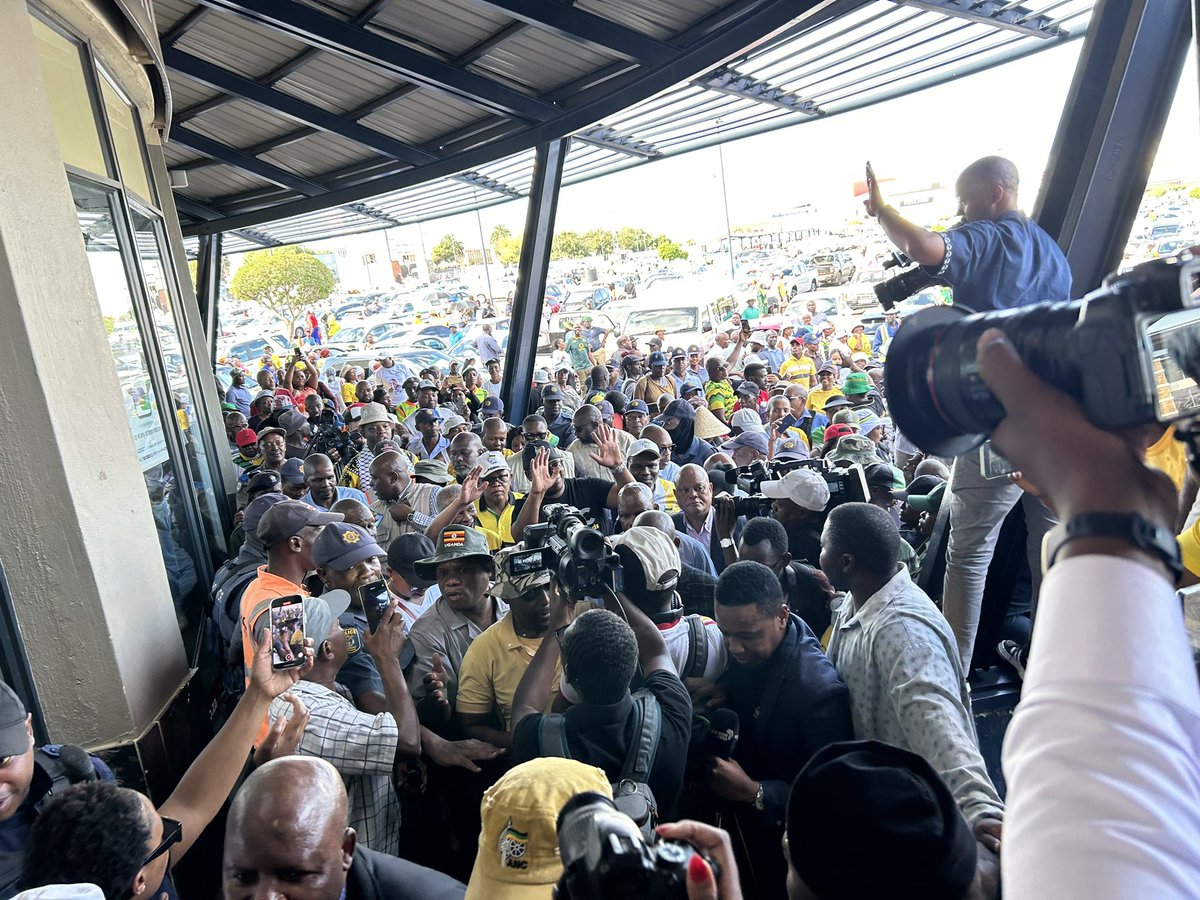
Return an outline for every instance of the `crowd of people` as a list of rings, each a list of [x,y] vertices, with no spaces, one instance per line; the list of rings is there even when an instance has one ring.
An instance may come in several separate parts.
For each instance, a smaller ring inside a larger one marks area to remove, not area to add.
[[[672,346],[668,334],[605,358],[592,348],[536,373],[529,409],[505,410],[499,366],[399,377],[385,358],[370,372],[323,373],[318,355],[261,365],[256,396],[231,395],[225,421],[230,454],[240,473],[235,553],[213,582],[210,622],[228,697],[225,725],[161,806],[100,776],[67,787],[53,778],[15,693],[0,692],[0,896],[175,896],[170,872],[229,797],[221,877],[225,898],[547,898],[563,878],[605,897],[670,873],[621,882],[619,872],[670,864],[670,855],[604,867],[626,844],[563,828],[563,809],[585,801],[618,813],[638,840],[687,843],[699,853],[676,873],[690,898],[992,898],[1011,897],[1190,896],[1199,882],[1200,774],[1196,763],[1200,694],[1165,560],[1139,543],[1084,533],[1060,545],[1046,578],[1037,560],[1025,628],[1001,650],[1025,690],[1006,744],[1007,799],[981,753],[968,686],[985,577],[1002,520],[1023,502],[1033,550],[1050,524],[1101,511],[1131,515],[1176,532],[1177,484],[1146,466],[1146,446],[1094,429],[1070,400],[1032,376],[996,331],[980,341],[981,373],[1009,413],[993,439],[1023,474],[984,479],[977,456],[938,460],[896,429],[883,373],[896,315],[863,339],[819,318],[801,301],[790,329],[758,331],[737,317],[706,346]],[[1069,268],[1055,244],[1016,208],[1016,171],[1004,159],[985,158],[958,179],[964,224],[942,234],[906,222],[872,186],[866,205],[894,242],[978,310],[1071,294]],[[273,653],[304,664],[272,667],[272,601],[298,596],[304,621]],[[948,548],[930,543],[938,518],[949,521]],[[862,495],[843,502],[830,485],[858,484]],[[932,583],[927,570],[944,551],[945,579]],[[45,885],[92,884],[71,895]]]

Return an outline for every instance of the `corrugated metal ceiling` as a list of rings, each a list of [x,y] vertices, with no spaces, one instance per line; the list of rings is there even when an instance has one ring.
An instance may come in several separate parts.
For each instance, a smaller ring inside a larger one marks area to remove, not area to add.
[[[258,240],[288,242],[376,228],[498,204],[530,190],[533,143],[565,133],[578,135],[565,162],[564,184],[728,139],[851,109],[1077,38],[1087,28],[1093,0],[1034,0],[1002,7],[1009,23],[947,15],[889,0],[580,0],[574,5],[551,0],[280,0],[207,0],[201,13],[184,0],[154,0],[169,67],[178,51],[219,67],[201,74],[206,83],[175,71],[170,78],[184,128],[167,150],[168,165],[189,170],[190,184],[180,193],[223,216],[212,221],[184,216],[185,233],[251,229]],[[187,147],[187,128],[277,168],[254,175],[235,155],[211,157]],[[269,181],[281,171],[312,181],[331,194],[313,199]],[[471,184],[456,175],[465,171],[496,181],[505,193]],[[242,100],[246,78],[279,92]],[[390,220],[351,210],[345,203],[363,204]],[[382,37],[383,58],[363,52]],[[226,248],[253,245],[231,233]],[[313,107],[338,116],[314,120]],[[606,109],[599,122],[582,112]],[[553,132],[558,120],[573,126]]]

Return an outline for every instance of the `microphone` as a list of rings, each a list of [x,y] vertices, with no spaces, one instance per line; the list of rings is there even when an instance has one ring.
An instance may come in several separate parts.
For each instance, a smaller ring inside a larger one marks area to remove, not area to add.
[[[64,744],[59,747],[59,760],[63,767],[65,775],[71,784],[99,780],[94,765],[90,756],[83,748],[75,745]]]
[[[737,713],[727,708],[717,708],[708,715],[709,729],[706,741],[706,748],[711,756],[722,759],[730,759],[738,741],[739,731],[739,717]]]

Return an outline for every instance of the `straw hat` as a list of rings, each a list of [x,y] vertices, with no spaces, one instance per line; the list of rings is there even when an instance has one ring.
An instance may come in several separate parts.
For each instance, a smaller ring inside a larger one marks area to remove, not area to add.
[[[694,437],[704,440],[709,440],[730,434],[730,428],[724,424],[709,410],[705,407],[697,407],[695,413]]]

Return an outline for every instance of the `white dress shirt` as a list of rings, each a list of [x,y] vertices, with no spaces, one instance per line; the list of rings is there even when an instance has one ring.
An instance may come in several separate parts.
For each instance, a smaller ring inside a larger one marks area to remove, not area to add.
[[[1200,691],[1179,602],[1164,576],[1138,562],[1103,555],[1070,557],[1054,566],[1042,583],[1031,658],[1019,704],[1005,739],[1003,763],[1008,789],[1008,807],[1001,858],[1005,898],[1182,898],[1200,895]]]

